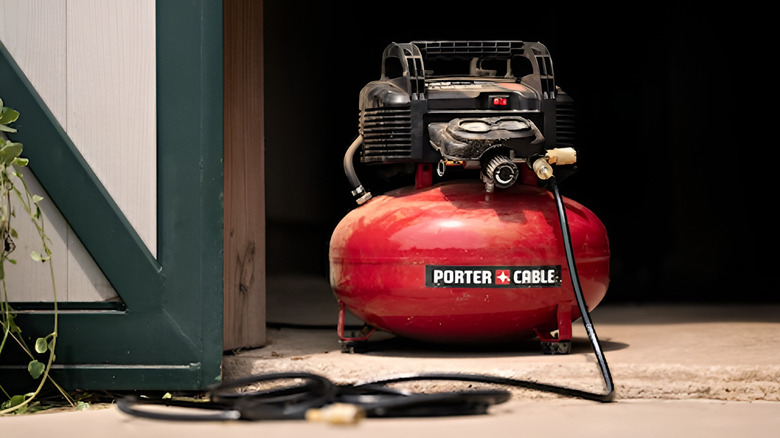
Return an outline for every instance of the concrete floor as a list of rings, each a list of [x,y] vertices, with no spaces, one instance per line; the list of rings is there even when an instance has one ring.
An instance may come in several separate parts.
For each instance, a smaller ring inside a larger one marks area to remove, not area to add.
[[[48,413],[0,418],[1,430],[10,437],[13,431],[36,434],[70,430],[82,437],[112,435],[116,437],[185,434],[189,436],[210,436],[229,433],[231,437],[252,436],[369,436],[375,437],[424,436],[472,437],[481,433],[496,436],[538,436],[562,433],[606,437],[691,437],[778,436],[780,421],[780,305],[767,306],[616,306],[602,305],[591,314],[616,385],[617,401],[606,404],[525,390],[512,390],[511,401],[492,407],[487,415],[428,419],[366,419],[356,425],[345,426],[289,421],[265,422],[183,423],[140,419],[119,412],[114,405],[97,406],[87,411]],[[542,356],[535,342],[520,343],[514,348],[468,350],[423,345],[379,336],[373,349],[361,354],[342,354],[334,331],[327,329],[270,329],[267,347],[224,356],[225,380],[256,374],[280,371],[307,371],[319,373],[341,384],[413,372],[430,371],[481,373],[561,385],[598,392],[602,390],[602,380],[580,322],[575,327],[572,354],[565,356]],[[458,383],[429,383],[415,388],[421,390],[444,390],[457,388]]]
[[[367,419],[355,425],[341,426],[318,423],[284,421],[270,422],[183,423],[141,419],[124,415],[113,407],[79,412],[39,414],[0,419],[0,424],[5,436],[50,436],[56,433],[85,438],[111,436],[115,438],[133,437],[201,437],[228,436],[232,438],[251,437],[319,437],[369,437],[373,438],[426,437],[536,437],[566,435],[607,438],[680,437],[690,438],[749,437],[754,438],[777,437],[780,429],[780,407],[774,402],[727,402],[707,400],[622,400],[612,404],[601,404],[577,400],[515,400],[494,408],[489,415],[430,419]]]
[[[780,401],[780,306],[711,306],[678,304],[645,306],[603,305],[593,311],[591,317],[614,380],[618,399],[661,399],[668,400],[707,399],[729,401]],[[270,329],[268,347],[244,352],[223,358],[225,379],[229,380],[254,374],[284,371],[307,371],[322,374],[339,383],[351,383],[417,372],[448,372],[481,373],[554,384],[596,392],[603,391],[602,379],[581,321],[574,323],[573,353],[563,356],[540,355],[538,341],[530,340],[516,345],[482,349],[452,348],[414,343],[380,335],[368,352],[357,354],[343,354],[334,330]],[[558,396],[518,389],[514,395],[524,399],[554,398]]]

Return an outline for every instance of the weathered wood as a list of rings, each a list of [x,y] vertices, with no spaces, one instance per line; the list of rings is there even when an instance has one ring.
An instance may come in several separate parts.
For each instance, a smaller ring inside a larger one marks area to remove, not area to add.
[[[224,335],[223,348],[227,350],[262,346],[266,343],[265,318],[265,289],[266,283],[265,260],[264,145],[262,2],[253,0],[226,0],[223,4],[224,18],[224,166]]]

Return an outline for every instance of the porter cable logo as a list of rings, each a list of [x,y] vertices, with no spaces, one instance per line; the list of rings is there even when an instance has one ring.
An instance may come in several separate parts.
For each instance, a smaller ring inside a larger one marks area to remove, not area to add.
[[[559,287],[561,283],[561,266],[448,266],[426,265],[426,287],[435,287],[488,288],[522,288]]]

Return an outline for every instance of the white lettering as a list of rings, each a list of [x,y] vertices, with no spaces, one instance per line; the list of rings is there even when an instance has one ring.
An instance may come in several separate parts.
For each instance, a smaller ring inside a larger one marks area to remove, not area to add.
[[[432,269],[430,272],[432,284],[437,285],[461,285],[467,287],[471,285],[492,285],[494,278],[494,271],[470,268],[464,269]],[[517,267],[510,270],[511,273],[511,284],[519,286],[526,286],[533,287],[541,285],[553,285],[559,283],[558,273],[558,269],[546,267]],[[495,281],[502,280],[498,285],[509,284],[504,282],[510,279],[499,276]]]
[[[432,272],[432,283],[437,284],[441,283],[448,284],[492,284],[492,272],[488,270],[450,270],[434,269]]]

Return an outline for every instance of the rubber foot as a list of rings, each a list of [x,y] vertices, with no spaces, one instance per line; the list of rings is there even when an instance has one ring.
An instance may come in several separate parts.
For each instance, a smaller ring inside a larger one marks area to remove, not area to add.
[[[341,351],[343,353],[351,354],[360,353],[368,351],[367,341],[352,341],[348,340],[346,341],[340,341]]]
[[[569,354],[571,351],[571,341],[559,341],[551,342],[541,341],[541,349],[543,354],[556,355],[565,354]]]

